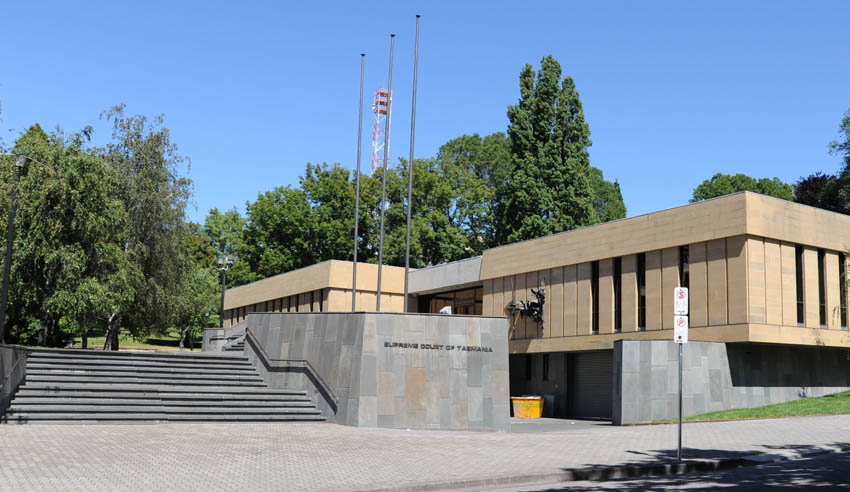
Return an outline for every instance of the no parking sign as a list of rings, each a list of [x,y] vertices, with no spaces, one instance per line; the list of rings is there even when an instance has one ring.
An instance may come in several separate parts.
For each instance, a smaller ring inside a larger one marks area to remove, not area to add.
[[[674,343],[688,343],[688,329],[689,325],[687,316],[674,316]]]

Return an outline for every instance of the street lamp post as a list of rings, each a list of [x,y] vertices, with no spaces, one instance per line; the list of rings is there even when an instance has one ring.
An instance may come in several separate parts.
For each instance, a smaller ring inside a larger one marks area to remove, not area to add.
[[[224,306],[225,296],[226,276],[227,270],[236,262],[237,258],[235,257],[222,256],[217,258],[218,268],[221,273],[221,292],[220,315],[220,328],[223,328],[224,316]]]
[[[18,155],[15,165],[15,177],[12,189],[11,202],[7,232],[7,237],[2,284],[2,291],[0,291],[0,343],[4,343],[7,304],[8,298],[8,292],[11,268],[12,253],[15,231],[14,223],[17,205],[16,198],[18,185],[22,168],[23,168],[28,157],[23,153]]]

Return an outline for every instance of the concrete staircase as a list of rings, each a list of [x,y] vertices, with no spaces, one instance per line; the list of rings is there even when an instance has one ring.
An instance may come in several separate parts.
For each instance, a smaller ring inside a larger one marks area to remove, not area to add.
[[[244,334],[239,337],[229,342],[223,346],[222,351],[228,352],[233,351],[243,352],[245,343],[245,336]]]
[[[305,392],[269,389],[247,358],[229,354],[211,354],[106,352],[93,350],[33,350],[27,357],[25,383],[20,386],[3,421],[7,423],[152,423],[175,422],[249,422],[325,421]]]

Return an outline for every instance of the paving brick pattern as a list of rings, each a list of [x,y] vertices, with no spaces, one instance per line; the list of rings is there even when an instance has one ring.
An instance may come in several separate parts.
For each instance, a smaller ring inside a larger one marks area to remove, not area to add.
[[[565,469],[602,465],[652,463],[675,456],[676,427],[672,425],[625,427],[596,426],[561,432],[521,433],[450,431],[415,431],[348,427],[322,423],[286,424],[234,424],[91,425],[51,425],[3,426],[0,430],[0,491],[51,490],[126,491],[197,490],[201,491],[266,490],[317,491],[420,487],[431,484],[560,472]],[[688,458],[719,458],[791,448],[850,442],[850,416],[818,417],[685,425],[684,442]]]

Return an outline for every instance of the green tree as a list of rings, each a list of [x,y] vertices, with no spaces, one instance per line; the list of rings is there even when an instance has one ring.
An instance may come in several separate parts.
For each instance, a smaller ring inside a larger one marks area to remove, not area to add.
[[[26,152],[31,158],[21,181],[13,273],[14,283],[12,303],[18,306],[18,321],[28,325],[27,319],[37,319],[39,324],[37,344],[58,346],[64,337],[61,327],[72,329],[73,335],[82,335],[85,347],[87,333],[101,325],[110,312],[128,301],[127,288],[134,274],[122,251],[123,233],[127,218],[121,202],[113,196],[117,175],[106,163],[84,147],[91,134],[90,127],[66,139],[62,133],[48,135],[37,125],[28,130],[16,143],[16,152]]]
[[[187,228],[185,209],[191,194],[191,181],[180,173],[179,166],[186,161],[170,138],[170,132],[163,124],[163,118],[159,116],[149,121],[145,116],[125,116],[123,106],[116,106],[102,116],[113,123],[112,141],[99,152],[116,172],[118,177],[114,191],[129,215],[123,235],[125,239],[123,250],[128,260],[139,273],[130,289],[132,293],[132,309],[116,309],[108,318],[105,348],[118,349],[119,327],[127,328],[134,337],[142,337],[152,333],[160,333],[174,324],[176,309],[175,300],[179,298],[182,277],[188,274],[184,240]]]
[[[625,218],[626,216],[626,207],[624,202],[619,184],[617,181],[612,182],[605,180],[602,170],[595,167],[590,167],[590,179],[593,192],[593,206],[600,221],[603,222]]]
[[[415,159],[413,165],[414,178],[413,203],[411,214],[411,265],[416,268],[472,256],[473,252],[469,246],[470,240],[468,232],[463,229],[462,219],[458,210],[456,188],[459,178],[455,169],[441,167],[436,159]],[[388,199],[391,205],[387,212],[387,227],[384,256],[388,265],[404,266],[407,219],[406,210],[408,176],[407,162],[401,158],[397,168],[388,172]],[[380,181],[380,174],[376,173],[375,181]],[[378,238],[372,238],[376,244]]]
[[[510,142],[503,133],[499,132],[481,138],[478,134],[466,135],[451,140],[440,147],[437,157],[440,171],[437,173],[452,181],[444,183],[454,190],[455,200],[453,212],[455,224],[462,228],[467,236],[466,243],[472,255],[480,255],[483,250],[498,244],[496,238],[496,223],[504,192],[504,187],[510,175]]]
[[[216,208],[211,209],[206,216],[203,227],[203,233],[207,236],[214,251],[214,256],[233,256],[239,248],[241,240],[241,235],[245,226],[246,220],[241,215],[235,207],[222,213]]]
[[[249,282],[316,263],[315,247],[317,243],[316,225],[307,195],[303,190],[287,186],[277,188],[259,195],[256,201],[247,205],[247,222],[237,254],[239,258],[238,263],[245,273],[233,282]]]
[[[351,259],[353,255],[353,242],[355,191],[353,184],[349,179],[349,171],[336,164],[330,167],[325,163],[315,165],[307,163],[304,175],[300,178],[300,185],[310,205],[311,222],[315,228],[312,232],[315,238],[313,251],[316,261],[324,261],[330,259]]]
[[[830,153],[839,157],[841,161],[841,168],[836,177],[825,185],[821,195],[821,204],[830,210],[846,214],[850,214],[850,109],[844,114],[839,127],[840,140],[832,141],[829,145]]]
[[[791,185],[783,182],[776,177],[756,179],[743,174],[732,175],[717,173],[710,179],[703,182],[694,189],[692,198],[690,202],[695,202],[742,191],[749,191],[788,200],[793,200],[793,189]]]
[[[830,142],[829,146],[831,154],[839,156],[842,161],[843,169],[846,170],[850,169],[850,110],[847,110],[844,114],[839,127],[839,133],[842,139]]]
[[[497,237],[500,243],[511,242],[543,236],[595,223],[599,220],[593,205],[588,148],[591,144],[589,127],[584,118],[581,101],[572,78],[568,76],[561,80],[561,66],[552,56],[545,56],[541,62],[541,68],[536,74],[531,65],[526,65],[520,75],[520,98],[518,104],[509,106],[507,114],[509,119],[508,136],[511,146],[511,172],[505,186],[504,205],[497,222]]]
[[[197,334],[210,324],[217,325],[219,318],[216,314],[220,308],[219,302],[221,290],[217,275],[216,262],[216,252],[212,244],[214,243],[201,225],[190,223],[185,237],[186,259],[191,263],[184,268],[188,273],[181,278],[181,288],[178,296],[175,300],[175,326],[179,334],[179,343],[181,351],[187,341],[191,350],[193,347],[193,341]],[[212,313],[215,319],[209,318]]]

